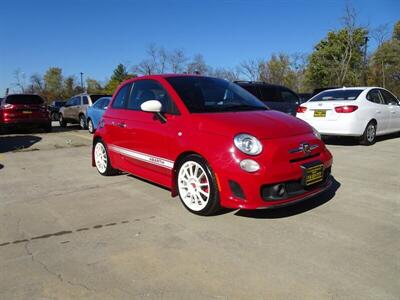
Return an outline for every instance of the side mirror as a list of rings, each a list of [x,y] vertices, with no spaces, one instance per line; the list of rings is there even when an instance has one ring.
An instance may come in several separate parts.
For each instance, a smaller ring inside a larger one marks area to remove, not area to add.
[[[162,104],[157,100],[149,100],[141,104],[141,110],[147,112],[160,113],[162,108]]]

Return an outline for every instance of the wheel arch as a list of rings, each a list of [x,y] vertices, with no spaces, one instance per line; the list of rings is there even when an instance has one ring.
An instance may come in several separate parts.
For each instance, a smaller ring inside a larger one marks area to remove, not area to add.
[[[204,156],[199,153],[195,151],[189,150],[188,150],[179,154],[176,159],[174,163],[172,171],[171,186],[171,196],[174,197],[178,195],[178,192],[176,182],[178,168],[184,158],[190,155],[197,155],[207,161]]]

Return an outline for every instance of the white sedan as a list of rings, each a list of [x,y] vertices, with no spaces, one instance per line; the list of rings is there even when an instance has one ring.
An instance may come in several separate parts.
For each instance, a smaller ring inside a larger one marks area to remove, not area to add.
[[[400,100],[390,92],[382,88],[376,87],[352,87],[350,88],[343,88],[326,90],[316,95],[308,101],[297,108],[297,117],[307,122],[317,130],[321,135],[350,136],[360,137],[360,143],[367,145],[375,144],[376,136],[397,132],[400,131]]]

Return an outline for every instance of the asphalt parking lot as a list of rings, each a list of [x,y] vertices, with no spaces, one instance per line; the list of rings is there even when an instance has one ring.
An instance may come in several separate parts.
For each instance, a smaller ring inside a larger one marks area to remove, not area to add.
[[[101,177],[91,165],[90,151],[91,135],[75,127],[57,128],[51,133],[34,132],[0,135],[0,299],[271,299],[400,299],[400,137],[394,136],[386,137],[372,147],[359,146],[347,140],[330,140],[328,145],[334,156],[333,173],[336,181],[332,189],[316,198],[291,207],[262,211],[226,211],[218,216],[208,217],[195,216],[186,211],[177,198],[171,198],[168,191],[128,175]]]

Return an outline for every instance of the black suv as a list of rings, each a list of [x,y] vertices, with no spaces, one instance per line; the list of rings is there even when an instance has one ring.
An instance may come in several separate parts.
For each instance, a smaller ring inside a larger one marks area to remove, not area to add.
[[[276,110],[296,116],[296,108],[301,104],[301,100],[297,94],[291,90],[283,86],[268,84],[263,82],[243,81],[236,81],[234,82],[258,98],[263,102],[271,109]]]
[[[48,106],[48,110],[50,111],[51,120],[54,121],[58,121],[59,117],[59,111],[61,107],[65,106],[66,102],[64,101],[54,101]]]

